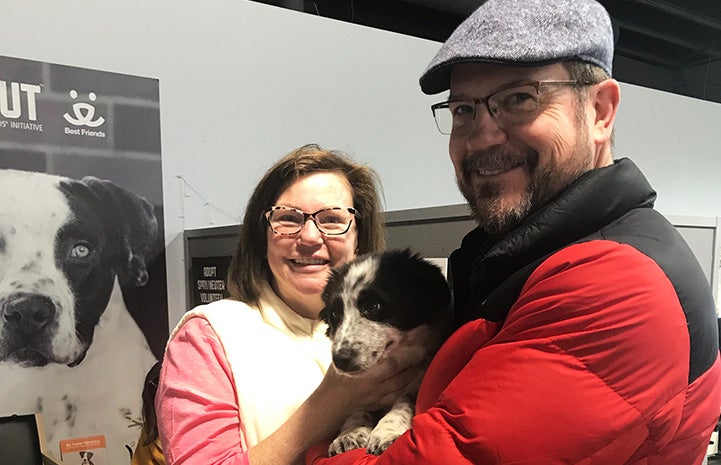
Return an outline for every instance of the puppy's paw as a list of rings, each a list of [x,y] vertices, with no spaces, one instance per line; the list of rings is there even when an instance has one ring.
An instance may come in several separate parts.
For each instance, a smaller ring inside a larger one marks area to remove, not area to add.
[[[389,412],[384,415],[372,431],[369,440],[367,448],[368,453],[376,455],[382,454],[395,440],[406,432],[411,426],[411,422],[413,414],[413,407],[414,403],[411,398],[406,396],[399,398]]]
[[[367,447],[367,452],[374,455],[380,455],[403,433],[400,434],[386,430],[384,431],[376,431],[374,430],[370,436]]]
[[[342,433],[330,444],[328,452],[329,456],[333,456],[337,454],[359,448],[365,448],[368,444],[372,429],[368,426],[359,426]]]

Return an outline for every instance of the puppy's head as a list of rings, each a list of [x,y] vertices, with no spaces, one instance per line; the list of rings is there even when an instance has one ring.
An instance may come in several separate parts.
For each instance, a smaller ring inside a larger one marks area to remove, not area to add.
[[[319,315],[328,325],[328,335],[331,339],[334,365],[341,371],[349,373],[364,371],[381,359],[388,356],[396,357],[404,365],[419,362],[436,350],[440,340],[439,332],[449,315],[450,290],[440,269],[409,250],[404,250],[364,255],[333,271],[323,294],[325,308]]]
[[[93,452],[84,451],[80,451],[79,454],[82,461],[81,460],[81,465],[89,465],[92,463],[91,460],[94,454]]]
[[[43,366],[49,363],[59,363],[74,366],[81,362],[92,342],[95,327],[108,304],[116,275],[128,269],[127,217],[139,214],[118,206],[117,196],[138,196],[128,191],[112,192],[102,186],[109,181],[90,180],[86,182],[52,175],[0,169],[0,362],[6,361],[23,366]]]

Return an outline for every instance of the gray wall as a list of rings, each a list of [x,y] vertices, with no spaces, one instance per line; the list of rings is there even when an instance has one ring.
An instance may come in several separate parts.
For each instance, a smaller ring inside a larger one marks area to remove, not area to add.
[[[238,223],[251,189],[269,163],[293,148],[310,141],[345,150],[378,169],[384,184],[387,210],[400,210],[462,203],[447,157],[445,138],[436,132],[428,105],[444,97],[424,97],[416,86],[419,75],[438,47],[436,43],[240,0],[208,0],[201,2],[177,2],[169,0],[85,1],[77,0],[24,2],[0,0],[3,24],[0,33],[0,54],[160,79],[160,106],[169,298],[171,327],[184,311],[185,291],[182,230]],[[663,214],[721,217],[721,184],[715,180],[721,170],[718,142],[721,106],[624,84],[622,106],[617,127],[617,155],[636,159],[660,193],[658,205]]]

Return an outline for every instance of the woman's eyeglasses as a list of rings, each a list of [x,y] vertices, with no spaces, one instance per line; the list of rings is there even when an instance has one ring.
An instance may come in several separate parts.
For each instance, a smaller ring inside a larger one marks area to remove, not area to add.
[[[264,216],[274,234],[285,235],[293,235],[299,233],[306,222],[311,219],[322,234],[327,235],[342,235],[348,232],[353,221],[357,214],[356,210],[351,207],[328,207],[312,213],[307,213],[294,208],[282,206],[270,206],[264,210]]]

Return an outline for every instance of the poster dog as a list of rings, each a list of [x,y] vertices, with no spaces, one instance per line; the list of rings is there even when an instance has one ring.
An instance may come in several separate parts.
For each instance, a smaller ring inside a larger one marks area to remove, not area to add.
[[[81,460],[81,461],[80,465],[95,465],[93,461],[92,460],[93,454],[94,456],[93,452],[85,451],[80,451],[79,453]]]
[[[441,269],[408,250],[402,250],[364,255],[333,271],[323,293],[324,308],[319,315],[328,325],[328,335],[331,339],[333,363],[338,370],[351,376],[365,371],[383,358],[395,358],[401,368],[428,361],[448,335],[451,327],[450,291]],[[388,412],[355,412],[345,421],[340,434],[329,447],[329,454],[333,455],[352,449],[365,447],[369,453],[379,455],[398,437],[410,428],[415,408],[415,400],[422,374],[400,396]],[[377,415],[381,416],[376,425]]]
[[[88,177],[78,180],[53,175],[0,169],[0,414],[41,413],[49,445],[56,446],[59,439],[105,434],[111,463],[126,463],[129,457],[124,445],[133,443],[139,431],[134,422],[139,421],[142,386],[145,374],[155,360],[144,336],[125,306],[119,283],[141,286],[148,282],[146,260],[157,235],[158,225],[152,205],[143,198],[109,181]]]

